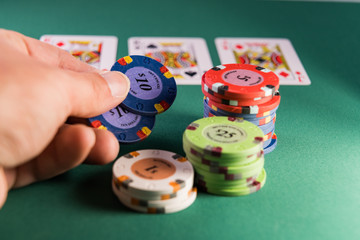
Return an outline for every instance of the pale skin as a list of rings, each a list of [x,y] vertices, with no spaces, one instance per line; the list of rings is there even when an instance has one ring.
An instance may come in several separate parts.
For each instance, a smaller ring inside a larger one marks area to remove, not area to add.
[[[114,160],[119,151],[119,145],[114,135],[106,130],[95,129],[79,123],[82,119],[98,115],[116,106],[124,100],[129,90],[129,81],[123,74],[116,72],[106,72],[97,70],[76,59],[66,52],[50,45],[12,31],[0,29],[0,154],[0,209],[5,202],[9,190],[23,186],[58,175],[82,163],[97,164],[106,164]],[[72,124],[68,124],[70,118]]]

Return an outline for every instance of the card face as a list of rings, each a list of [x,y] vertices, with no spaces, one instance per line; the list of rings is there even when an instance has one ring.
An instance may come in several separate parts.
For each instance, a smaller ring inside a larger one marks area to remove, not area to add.
[[[291,43],[288,39],[264,38],[216,38],[215,42],[219,57],[222,64],[233,63],[251,64],[260,66],[271,70],[277,74],[280,80],[280,85],[310,85],[311,83],[309,78],[304,68]]]
[[[128,39],[129,55],[144,55],[152,58],[160,62],[168,68],[173,75],[178,85],[179,84],[201,84],[201,78],[204,72],[213,67],[209,52],[205,40],[201,38],[190,38],[158,37],[132,37]]]
[[[58,47],[67,51],[75,57],[88,64],[98,69],[103,70],[109,70],[116,61],[117,47],[118,38],[114,36],[104,36],[70,35],[44,35],[39,39],[42,41]]]

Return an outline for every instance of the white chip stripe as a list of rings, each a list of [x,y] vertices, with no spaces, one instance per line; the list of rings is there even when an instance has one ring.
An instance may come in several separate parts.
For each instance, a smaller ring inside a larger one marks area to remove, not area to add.
[[[259,107],[256,105],[248,107],[250,108],[250,114],[257,114],[259,110]]]
[[[266,98],[268,96],[272,96],[274,93],[274,89],[276,88],[270,88],[266,86],[265,86],[260,89],[264,92]]]
[[[218,89],[223,86],[225,85],[221,83],[214,83],[212,86],[212,90],[217,93],[220,91]]]
[[[239,102],[236,100],[229,100],[229,105],[234,106],[238,106]]]
[[[205,83],[204,86],[204,90],[207,92],[209,92],[209,89],[207,85]]]
[[[260,71],[267,73],[272,71],[266,68],[264,68],[260,70]]]

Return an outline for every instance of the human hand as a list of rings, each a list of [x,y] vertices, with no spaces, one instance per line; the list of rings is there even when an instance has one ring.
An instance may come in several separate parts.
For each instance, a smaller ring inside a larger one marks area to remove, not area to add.
[[[84,162],[94,164],[107,164],[117,156],[119,149],[118,141],[113,134],[107,131],[96,129],[80,124],[69,125],[65,123],[69,117],[86,118],[101,114],[116,106],[125,99],[129,90],[129,80],[124,74],[117,72],[102,72],[80,61],[61,49],[14,32],[0,29],[0,126],[0,208],[5,201],[9,189],[24,186],[39,180],[47,179],[64,172]]]

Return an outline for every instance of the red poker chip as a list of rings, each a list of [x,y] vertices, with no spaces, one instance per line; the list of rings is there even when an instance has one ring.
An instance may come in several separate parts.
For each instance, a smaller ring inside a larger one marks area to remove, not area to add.
[[[281,97],[279,92],[276,92],[271,100],[265,103],[257,105],[243,106],[235,107],[215,102],[208,98],[208,103],[210,107],[212,105],[224,111],[231,112],[231,113],[252,114],[258,114],[273,110],[279,106]]]
[[[273,96],[271,96],[259,99],[254,100],[252,99],[245,99],[241,100],[231,99],[222,99],[215,97],[212,95],[203,90],[203,94],[212,101],[218,103],[230,106],[239,107],[243,106],[247,106],[258,105],[263,104],[271,100]]]
[[[216,93],[209,89],[206,84],[202,82],[202,91],[204,95],[213,101],[219,103],[231,106],[244,106],[257,105],[262,104],[271,100],[273,96],[272,95],[267,97],[253,98],[245,99],[247,98],[239,99],[232,99],[222,95]]]
[[[272,96],[279,89],[279,79],[275,73],[265,68],[248,64],[223,64],[215,67],[207,71],[203,76],[204,83],[214,92],[220,95],[226,96],[228,98],[239,99],[248,98],[252,99]]]

